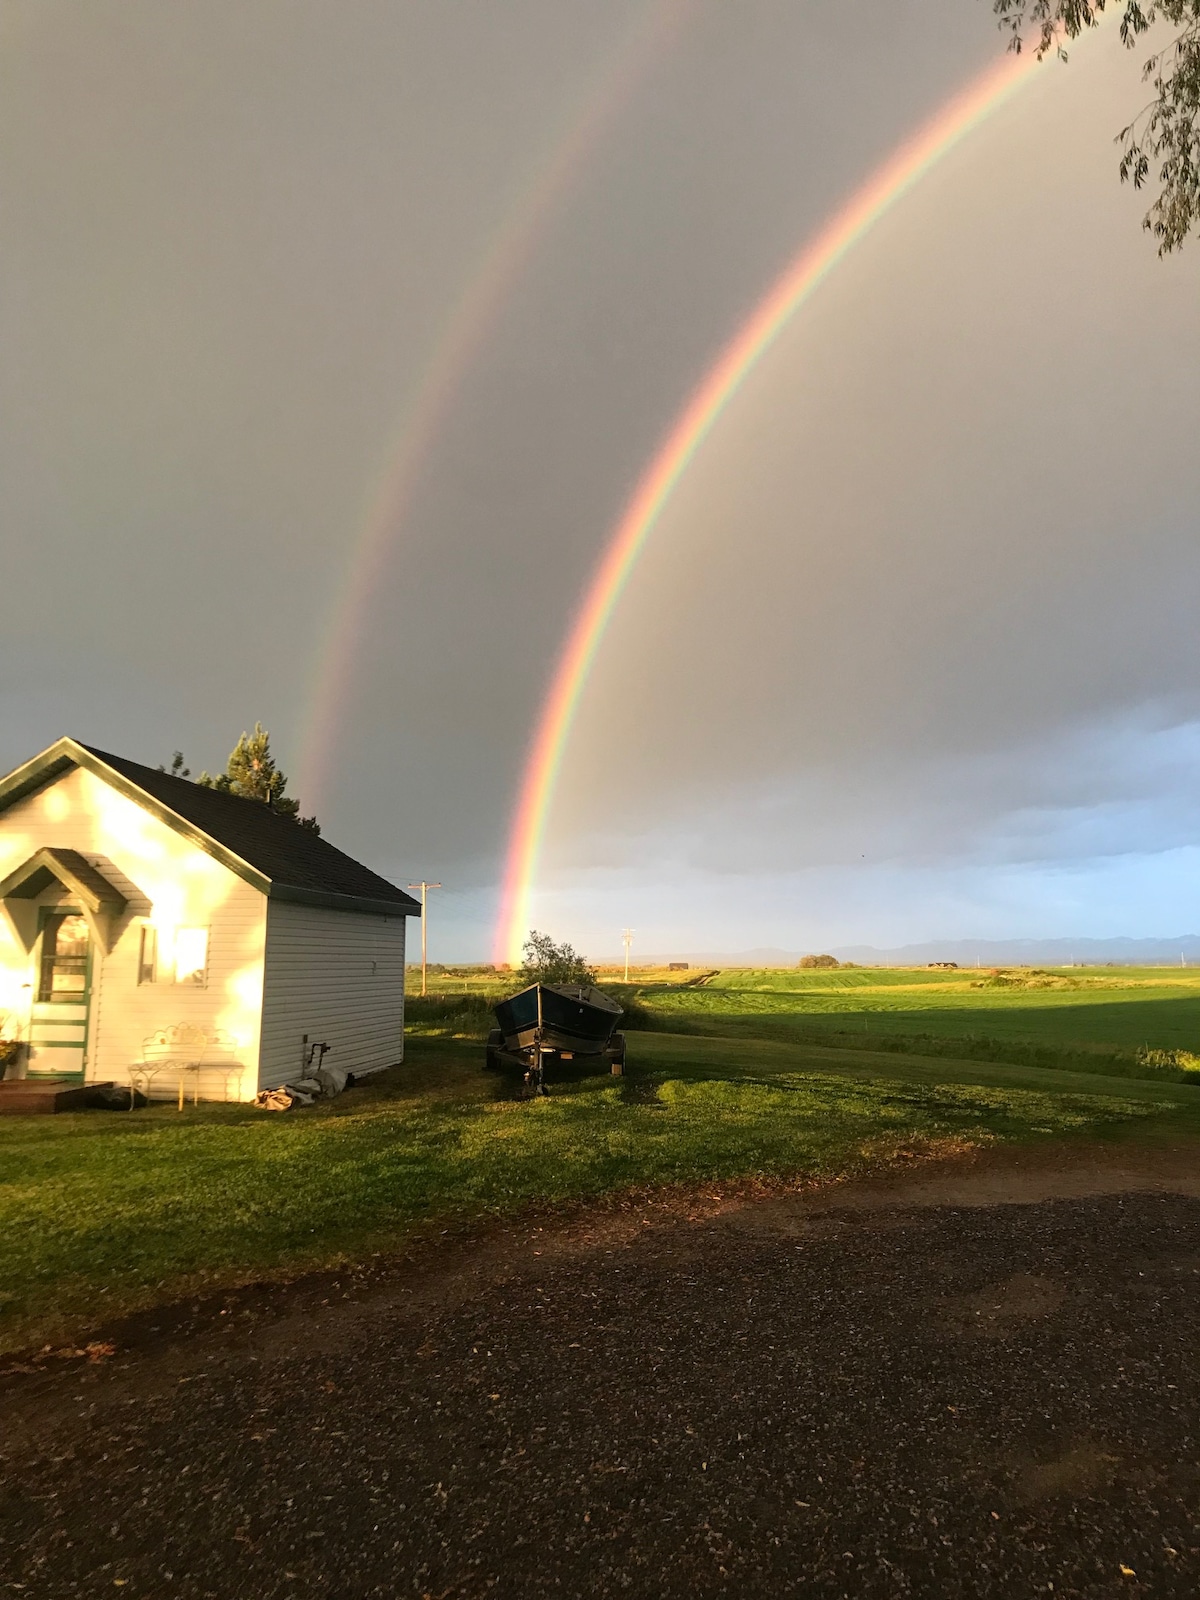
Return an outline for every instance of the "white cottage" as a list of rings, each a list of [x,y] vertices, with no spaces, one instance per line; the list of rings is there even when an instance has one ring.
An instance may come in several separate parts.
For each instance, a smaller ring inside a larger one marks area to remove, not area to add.
[[[305,828],[259,804],[63,739],[0,781],[0,1036],[22,1040],[18,1073],[84,1082],[142,1083],[155,1095],[174,1095],[186,1074],[188,1097],[252,1099],[259,1089],[295,1079],[322,1044],[329,1047],[329,1064],[361,1077],[401,1061],[403,1052],[406,917],[420,913],[418,901]]]

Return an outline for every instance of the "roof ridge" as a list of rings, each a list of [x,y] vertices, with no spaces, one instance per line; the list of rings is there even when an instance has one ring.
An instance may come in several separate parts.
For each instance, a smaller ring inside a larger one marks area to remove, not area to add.
[[[381,915],[417,915],[421,906],[411,895],[295,819],[249,797],[201,785],[182,777],[64,737],[0,781],[0,811],[51,781],[72,766],[86,768],[159,816],[161,820],[180,831],[270,897]]]

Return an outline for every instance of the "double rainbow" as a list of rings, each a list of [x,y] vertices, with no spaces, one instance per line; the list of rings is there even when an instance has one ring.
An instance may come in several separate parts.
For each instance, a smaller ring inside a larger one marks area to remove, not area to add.
[[[785,326],[847,254],[921,178],[1025,83],[1038,64],[1035,54],[1007,55],[956,96],[885,161],[811,242],[793,260],[732,339],[693,394],[642,477],[605,550],[566,641],[540,715],[523,774],[508,847],[496,941],[496,960],[518,962],[528,929],[530,901],[549,810],[579,702],[611,616],[632,571],[672,492],[731,399]]]

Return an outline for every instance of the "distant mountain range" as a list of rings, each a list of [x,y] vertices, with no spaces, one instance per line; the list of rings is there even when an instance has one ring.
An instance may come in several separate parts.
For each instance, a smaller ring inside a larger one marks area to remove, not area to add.
[[[1099,965],[1180,965],[1200,965],[1200,935],[1190,934],[1169,938],[938,940],[890,948],[863,945],[826,948],[836,959],[868,966],[922,966],[932,962],[953,961],[961,967]],[[635,965],[664,965],[671,961],[685,961],[696,967],[794,967],[805,952],[761,947],[737,952],[685,952],[657,955],[636,954]],[[602,962],[607,966],[619,964],[621,957]]]

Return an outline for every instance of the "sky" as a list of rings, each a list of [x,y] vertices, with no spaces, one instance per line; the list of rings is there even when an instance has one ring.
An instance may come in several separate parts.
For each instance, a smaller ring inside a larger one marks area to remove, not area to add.
[[[789,259],[908,133],[1003,52],[983,0],[533,0],[358,3],[0,0],[0,585],[0,768],[67,734],[155,765],[182,747],[192,767],[219,768],[240,731],[261,718],[298,795],[333,841],[398,881],[441,879],[429,947],[443,961],[488,958],[520,771],[568,627],[632,489],[690,393]],[[1144,97],[1134,60],[1103,33],[1039,73],[882,219],[789,325],[714,429],[665,510],[606,633],[565,754],[532,900],[535,923],[603,958],[631,925],[644,953],[982,937],[1149,936],[1194,931],[1198,860],[1200,407],[1199,246],[1163,263],[1139,225],[1145,199],[1118,185],[1113,137]]]

